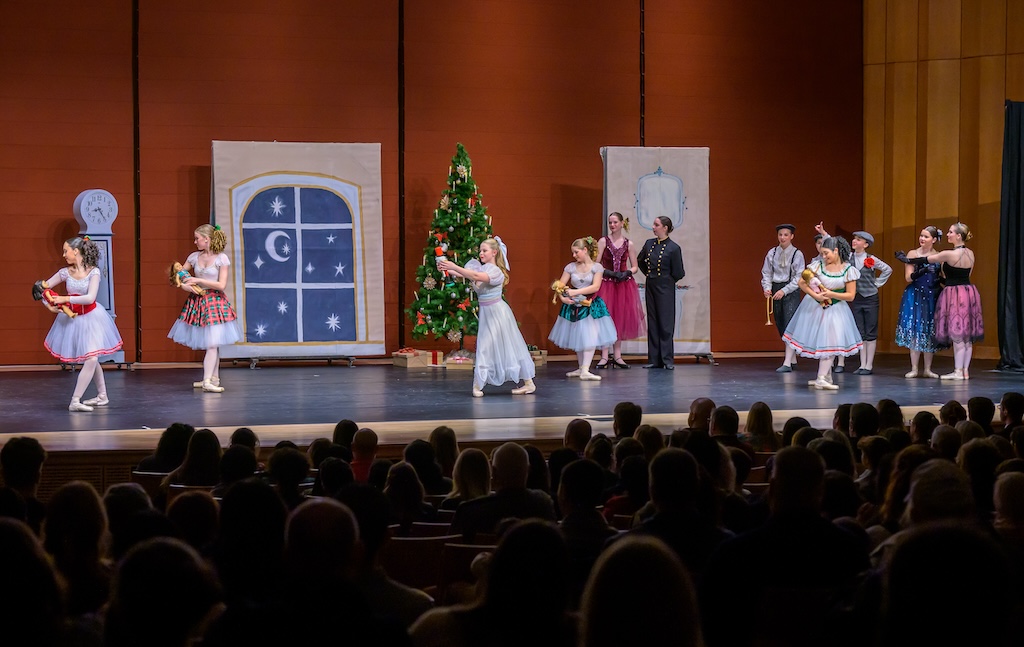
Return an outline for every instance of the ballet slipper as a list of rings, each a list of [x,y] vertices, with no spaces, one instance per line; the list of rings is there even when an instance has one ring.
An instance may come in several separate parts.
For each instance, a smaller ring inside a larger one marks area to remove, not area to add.
[[[223,392],[224,388],[218,385],[213,383],[212,378],[208,378],[203,381],[202,388],[203,392],[219,393]]]
[[[109,400],[106,394],[98,394],[97,397],[85,400],[81,403],[89,406],[96,407],[105,406],[109,404]]]
[[[73,398],[71,402],[68,407],[68,410],[72,412],[93,412],[93,407],[85,404],[81,402],[79,398]]]
[[[512,390],[512,395],[520,395],[531,394],[536,391],[536,385],[532,379],[527,379],[522,387],[516,388]]]

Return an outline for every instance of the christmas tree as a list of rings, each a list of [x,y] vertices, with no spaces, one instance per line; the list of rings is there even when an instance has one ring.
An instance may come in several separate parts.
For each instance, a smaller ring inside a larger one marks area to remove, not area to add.
[[[438,258],[445,258],[461,265],[478,256],[480,243],[492,235],[491,223],[472,175],[471,160],[462,144],[458,143],[456,153],[449,168],[448,180],[431,223],[424,250],[422,265],[417,268],[415,297],[406,311],[414,324],[412,337],[419,340],[431,334],[436,339],[443,337],[454,343],[458,342],[462,348],[465,336],[477,334],[478,318],[478,306],[476,294],[469,282],[454,274],[446,276],[436,266]]]

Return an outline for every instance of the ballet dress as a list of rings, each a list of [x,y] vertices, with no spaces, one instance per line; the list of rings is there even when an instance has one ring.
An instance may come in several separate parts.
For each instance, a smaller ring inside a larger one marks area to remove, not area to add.
[[[982,340],[984,336],[984,329],[980,296],[976,286],[970,284],[971,268],[958,268],[943,262],[942,271],[946,279],[945,286],[938,295],[935,314],[935,337],[937,343],[946,347],[954,343],[971,343]]]
[[[904,289],[899,307],[895,341],[897,345],[918,352],[933,353],[942,348],[935,340],[935,314],[938,296],[940,292],[939,273],[940,263],[931,263],[916,268],[911,276],[911,281]]]
[[[206,288],[206,293],[202,295],[190,293],[178,318],[171,327],[168,337],[177,343],[199,350],[234,344],[242,339],[242,331],[235,312],[223,291]],[[199,252],[194,252],[186,259],[195,277],[214,281],[218,280],[220,267],[231,265],[227,254],[221,253],[216,256],[212,265],[205,267],[198,266]]]
[[[859,353],[863,343],[848,302],[834,298],[827,308],[808,294],[801,301],[783,336],[783,340],[801,356],[816,359],[840,356],[849,356]],[[838,274],[828,274],[819,260],[809,266],[824,286],[834,292],[844,292],[847,281],[856,281],[860,275],[859,270],[847,262]]]
[[[632,274],[620,281],[610,278],[605,272],[597,295],[603,300],[615,326],[618,340],[635,339],[646,335],[646,324],[644,311],[640,301],[638,286]],[[624,239],[621,247],[615,247],[610,237],[604,237],[605,249],[600,261],[601,266],[616,272],[627,272],[629,260],[628,248],[629,244],[628,239]]]
[[[68,306],[77,315],[73,318],[59,312],[45,339],[44,346],[52,355],[63,363],[82,363],[91,358],[111,354],[121,349],[124,344],[113,320],[105,308],[96,302],[101,275],[99,269],[93,267],[82,280],[70,276],[69,268],[64,267],[48,280],[50,287],[64,281],[71,300]]]
[[[588,306],[577,304],[563,304],[548,339],[561,348],[579,352],[609,346],[617,340],[617,332],[608,309],[601,297],[595,294],[590,297],[592,303]],[[563,271],[570,276],[570,284],[573,289],[580,289],[592,285],[594,274],[603,273],[603,267],[598,263],[591,264],[590,270],[579,274],[576,263],[568,263]]]
[[[481,264],[477,259],[472,259],[464,265],[467,270],[486,273],[489,278],[486,282],[471,281],[477,294],[479,306],[478,327],[474,365],[474,383],[478,386],[489,384],[499,386],[509,381],[515,382],[535,378],[536,367],[512,310],[502,297],[505,276],[494,263]]]

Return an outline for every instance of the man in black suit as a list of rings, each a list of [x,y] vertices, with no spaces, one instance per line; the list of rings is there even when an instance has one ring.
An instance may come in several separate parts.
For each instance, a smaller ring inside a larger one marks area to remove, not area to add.
[[[657,368],[674,369],[674,342],[673,333],[675,321],[675,284],[685,276],[681,247],[669,238],[673,227],[670,217],[660,216],[655,219],[652,230],[656,237],[646,241],[638,257],[638,266],[645,276],[645,297],[648,331],[648,364],[643,368]]]

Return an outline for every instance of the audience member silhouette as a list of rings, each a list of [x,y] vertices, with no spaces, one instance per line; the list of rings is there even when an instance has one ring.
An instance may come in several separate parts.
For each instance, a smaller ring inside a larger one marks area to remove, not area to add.
[[[443,510],[455,510],[462,502],[471,500],[488,495],[491,491],[491,483],[490,462],[484,452],[476,448],[468,448],[460,452],[453,470],[453,490],[441,503],[439,507]]]
[[[42,469],[46,459],[46,452],[37,439],[30,437],[13,437],[6,442],[0,450],[0,468],[5,486],[17,492],[21,497],[25,506],[25,520],[31,529],[38,535],[45,515],[45,505],[36,497],[42,474]]]
[[[154,454],[144,458],[140,461],[136,469],[145,472],[168,473],[179,467],[185,458],[189,442],[196,429],[185,423],[176,422],[171,424],[160,436]]]
[[[424,489],[418,478],[414,469],[409,463],[402,461],[395,464],[390,468],[387,481],[383,493],[389,502],[390,510],[390,523],[398,526],[398,533],[404,535],[408,533],[413,523],[420,522],[431,522],[436,520],[436,511],[433,506],[424,500]]]
[[[62,586],[58,576],[34,532],[23,522],[7,518],[0,518],[0,570],[3,574],[4,584],[0,588],[0,621],[5,643],[13,645],[37,645],[41,647],[59,647],[76,644],[71,638],[65,612]]]
[[[214,432],[209,429],[201,429],[193,433],[189,440],[185,456],[180,466],[171,471],[163,481],[162,485],[177,484],[188,486],[205,486],[214,487],[220,480],[220,462],[222,454],[222,450],[219,439]]]
[[[435,456],[434,450],[431,444],[425,440],[417,439],[408,444],[405,448],[403,454],[403,459],[413,467],[426,493],[432,495],[446,495],[450,493],[452,485],[451,479],[444,477]]]
[[[43,546],[52,557],[56,568],[67,584],[67,612],[71,617],[97,612],[108,600],[111,571],[110,564],[105,557],[108,534],[107,517],[100,497],[91,484],[81,481],[72,481],[58,488],[49,500],[43,528]]]
[[[575,418],[568,423],[566,427],[563,439],[563,446],[576,452],[578,457],[582,458],[587,445],[591,439],[592,435],[592,427],[589,421],[579,418]]]
[[[601,502],[603,490],[603,476],[600,466],[586,459],[578,459],[564,467],[557,495],[559,508],[562,513],[562,519],[559,525],[566,542],[570,563],[570,598],[572,606],[576,607],[591,569],[609,538],[617,535],[617,531],[609,525],[598,509]]]
[[[623,438],[632,438],[635,431],[642,421],[642,407],[631,402],[620,402],[613,408],[613,420],[612,424],[615,440],[617,441]]]
[[[369,472],[378,452],[378,436],[372,429],[364,428],[358,430],[354,435],[352,443],[352,457],[351,465],[356,482],[363,483],[369,481]]]
[[[268,462],[269,476],[278,485],[278,493],[289,510],[293,510],[306,500],[302,492],[302,485],[309,473],[310,465],[308,457],[299,450],[288,448],[276,449],[272,454]]]
[[[455,431],[450,427],[445,425],[441,425],[433,429],[429,436],[429,442],[433,448],[437,461],[441,468],[442,474],[445,478],[451,478],[453,474],[454,466],[460,451]]]

